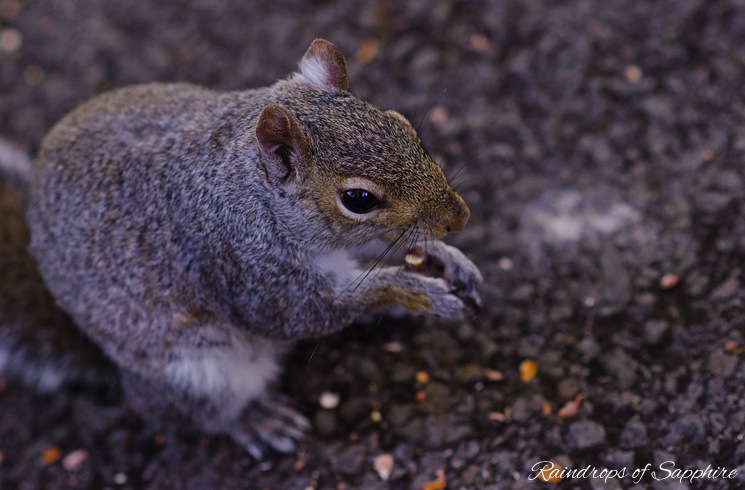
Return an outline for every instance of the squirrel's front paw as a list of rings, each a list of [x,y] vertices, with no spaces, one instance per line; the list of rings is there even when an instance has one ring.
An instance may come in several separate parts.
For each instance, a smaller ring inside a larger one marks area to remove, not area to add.
[[[446,280],[439,278],[434,278],[422,277],[428,284],[428,295],[431,300],[430,314],[454,320],[461,320],[464,316],[465,305],[463,300],[451,291],[451,286]]]
[[[474,309],[479,310],[481,306],[481,301],[478,291],[478,286],[483,282],[483,278],[476,265],[457,248],[446,244],[440,241],[433,241],[416,245],[407,256],[407,265],[416,271],[420,260],[422,265],[430,266],[441,271],[443,279],[450,285],[450,291]]]
[[[416,313],[424,313],[454,320],[463,319],[465,307],[464,301],[451,291],[451,285],[445,280],[441,278],[429,277],[409,271],[402,271],[396,268],[391,268],[386,271],[391,278],[391,284],[381,288],[376,292],[381,296],[374,301],[379,304],[399,304],[405,306],[408,311]]]
[[[291,408],[276,394],[265,393],[262,399],[256,400],[247,406],[238,425],[231,430],[231,437],[239,444],[245,448],[250,455],[256,459],[261,459],[268,448],[283,453],[289,453],[295,450],[298,442],[310,428],[310,424],[306,418]]]

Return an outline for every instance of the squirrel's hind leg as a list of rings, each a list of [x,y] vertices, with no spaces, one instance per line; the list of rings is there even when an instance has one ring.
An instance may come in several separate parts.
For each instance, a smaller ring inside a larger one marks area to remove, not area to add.
[[[158,428],[179,432],[197,432],[229,436],[248,451],[255,459],[260,459],[268,448],[281,452],[289,452],[295,449],[296,443],[308,429],[309,424],[303,416],[293,410],[267,386],[277,376],[279,369],[277,362],[283,348],[278,343],[254,338],[249,342],[232,335],[232,342],[204,347],[181,348],[174,351],[175,358],[168,361],[165,370],[160,372],[143,370],[137,373],[124,369],[123,382],[128,402],[132,408]]]

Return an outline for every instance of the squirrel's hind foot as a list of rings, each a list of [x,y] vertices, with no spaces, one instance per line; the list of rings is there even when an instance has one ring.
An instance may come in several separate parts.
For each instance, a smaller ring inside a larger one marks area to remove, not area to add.
[[[230,434],[234,441],[245,448],[250,455],[256,459],[262,459],[268,449],[274,450],[281,453],[290,453],[296,449],[298,440],[302,439],[311,426],[305,417],[288,406],[281,396],[274,394],[267,394],[247,406],[239,423],[231,429]]]

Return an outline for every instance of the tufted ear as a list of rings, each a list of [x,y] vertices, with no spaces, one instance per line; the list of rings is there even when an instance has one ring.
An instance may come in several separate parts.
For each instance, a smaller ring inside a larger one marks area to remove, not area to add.
[[[331,43],[322,39],[316,39],[311,44],[299,64],[299,71],[295,76],[295,80],[328,92],[346,92],[350,90],[345,58],[341,52]]]
[[[264,155],[262,159],[268,176],[274,182],[278,184],[287,184],[298,178],[302,178],[303,172],[302,165],[307,157],[309,146],[309,141],[294,116],[282,106],[269,104],[262,111],[257,122],[256,135],[261,149]]]

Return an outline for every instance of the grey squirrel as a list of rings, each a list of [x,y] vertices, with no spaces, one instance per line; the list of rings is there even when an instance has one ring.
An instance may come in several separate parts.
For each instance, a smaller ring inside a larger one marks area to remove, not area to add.
[[[478,303],[479,270],[460,251],[437,240],[448,232],[464,228],[470,211],[422,146],[413,126],[400,113],[379,109],[351,95],[344,56],[332,43],[318,39],[311,44],[295,73],[267,88],[219,93],[188,84],[151,84],[124,88],[95,97],[63,118],[46,136],[30,173],[20,165],[12,172],[3,164],[0,181],[0,304],[0,374],[19,375],[51,390],[68,379],[96,377],[96,371],[119,375],[127,401],[138,413],[160,425],[188,423],[206,433],[227,434],[258,458],[267,447],[291,452],[309,424],[266,386],[279,374],[279,359],[292,340],[325,336],[372,312],[395,306],[412,313],[460,319],[469,303]],[[409,250],[416,243],[442,271],[436,278],[377,258]],[[54,367],[45,371],[32,366],[43,362]]]

